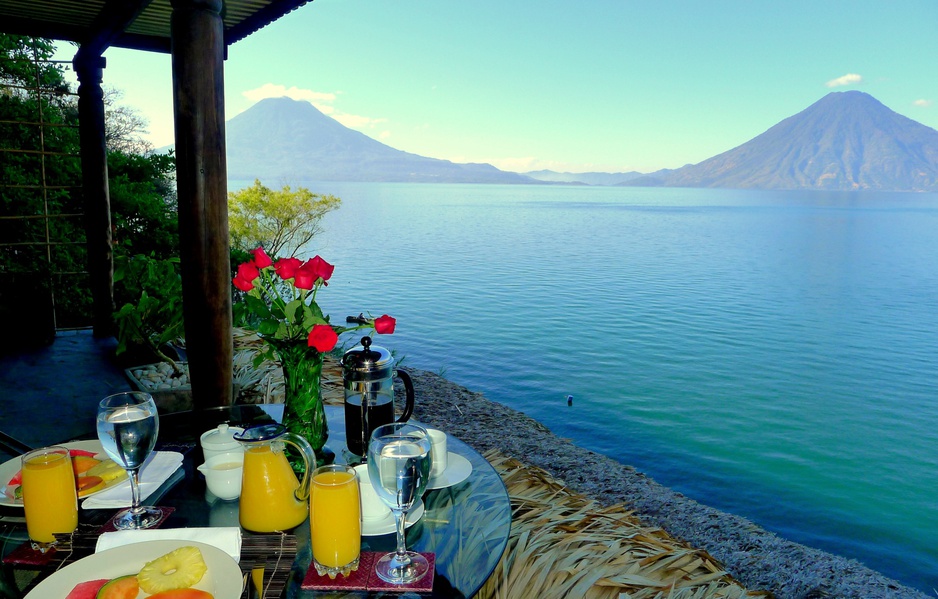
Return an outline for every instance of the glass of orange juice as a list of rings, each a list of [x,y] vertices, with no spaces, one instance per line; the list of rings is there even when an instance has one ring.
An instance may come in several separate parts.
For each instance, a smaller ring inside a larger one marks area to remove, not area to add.
[[[68,448],[53,446],[32,451],[22,457],[22,487],[24,508],[28,534],[33,547],[44,553],[55,544],[54,534],[72,533],[77,527],[77,495],[75,478]]]
[[[358,568],[361,544],[359,488],[355,470],[351,466],[334,464],[317,468],[312,474],[310,497],[310,517],[311,541],[314,564],[319,575],[327,575],[334,579],[339,572],[345,576]]]

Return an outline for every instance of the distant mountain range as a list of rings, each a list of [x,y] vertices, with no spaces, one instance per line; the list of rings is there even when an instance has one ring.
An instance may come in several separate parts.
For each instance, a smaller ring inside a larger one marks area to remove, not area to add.
[[[523,173],[506,172],[487,164],[460,164],[399,151],[340,124],[308,103],[284,98],[263,100],[227,122],[228,172],[230,179],[277,181],[368,181],[467,183],[564,184],[782,189],[938,191],[938,131],[895,113],[864,92],[832,92],[803,111],[784,120],[743,145],[693,165],[647,173],[560,173],[546,170]]]
[[[261,179],[265,181],[363,181],[473,183],[539,183],[533,179],[519,174],[502,171],[488,164],[461,164],[417,155],[392,148],[356,131],[349,129],[322,113],[308,102],[283,98],[263,100],[228,121],[226,131],[228,179]]]
[[[856,91],[832,92],[801,112],[782,121],[765,132],[740,146],[694,165],[689,165],[667,173],[634,178],[621,184],[639,186],[710,187],[772,189],[938,191],[938,131],[891,111],[870,95]]]

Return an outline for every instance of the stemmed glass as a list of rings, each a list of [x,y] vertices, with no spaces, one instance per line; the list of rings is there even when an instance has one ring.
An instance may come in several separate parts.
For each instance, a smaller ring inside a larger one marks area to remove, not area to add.
[[[368,449],[368,471],[371,482],[380,499],[391,508],[396,520],[397,550],[382,556],[375,562],[375,572],[382,580],[394,584],[407,584],[421,579],[429,570],[429,561],[417,552],[407,551],[405,544],[405,530],[406,514],[425,491],[429,477],[431,444],[426,429],[412,423],[393,423],[377,427],[372,434]]]
[[[155,526],[163,515],[158,508],[140,506],[139,469],[146,460],[155,445],[159,427],[157,408],[153,399],[148,393],[138,392],[127,392],[109,396],[100,401],[97,413],[97,433],[104,450],[111,459],[120,464],[128,471],[132,494],[132,506],[117,515],[114,520],[114,526],[119,529],[143,529]]]

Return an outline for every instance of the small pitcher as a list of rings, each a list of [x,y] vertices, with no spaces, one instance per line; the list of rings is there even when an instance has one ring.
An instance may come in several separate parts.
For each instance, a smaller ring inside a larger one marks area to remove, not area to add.
[[[371,337],[362,337],[361,344],[347,351],[343,357],[344,409],[346,429],[346,439],[349,452],[357,456],[365,457],[372,432],[380,426],[395,422],[394,397],[394,364],[390,352],[385,348],[372,345]],[[396,375],[403,380],[406,396],[406,403],[402,414],[396,422],[407,422],[414,409],[414,386],[409,376],[404,370],[397,370]]]
[[[253,532],[270,532],[290,530],[306,520],[309,504],[309,473],[315,463],[315,456],[312,448],[306,440],[295,434],[288,432],[284,426],[279,424],[266,424],[249,428],[233,436],[245,448],[239,511],[239,520],[242,527]],[[305,464],[302,480],[298,481],[284,451],[284,444],[295,447]]]

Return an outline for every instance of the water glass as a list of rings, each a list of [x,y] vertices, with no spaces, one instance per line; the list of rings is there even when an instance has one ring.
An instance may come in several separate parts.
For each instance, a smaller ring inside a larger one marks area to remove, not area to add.
[[[72,533],[77,527],[77,494],[75,477],[68,449],[55,446],[35,450],[22,456],[22,481],[23,501],[28,534],[33,548],[44,553],[55,544],[54,534]]]
[[[425,428],[407,423],[394,423],[376,428],[370,440],[368,451],[368,470],[372,485],[380,498],[390,507],[395,516],[397,544],[397,551],[381,556],[375,563],[375,573],[384,581],[393,584],[408,584],[419,580],[429,572],[429,561],[417,552],[407,550],[405,544],[405,531],[406,513],[422,495],[429,480],[431,443]]]
[[[354,469],[350,466],[333,464],[317,468],[312,474],[310,494],[310,524],[313,561],[318,574],[334,578],[340,573],[346,576],[358,568],[361,545],[361,518],[358,480]]]
[[[126,392],[105,397],[99,404],[96,421],[98,437],[106,454],[115,462],[121,465],[128,471],[132,494],[132,507],[119,513],[112,522],[117,529],[143,529],[156,526],[162,518],[162,512],[157,508],[140,506],[139,471],[155,445],[159,428],[157,408],[151,395],[141,392]]]

